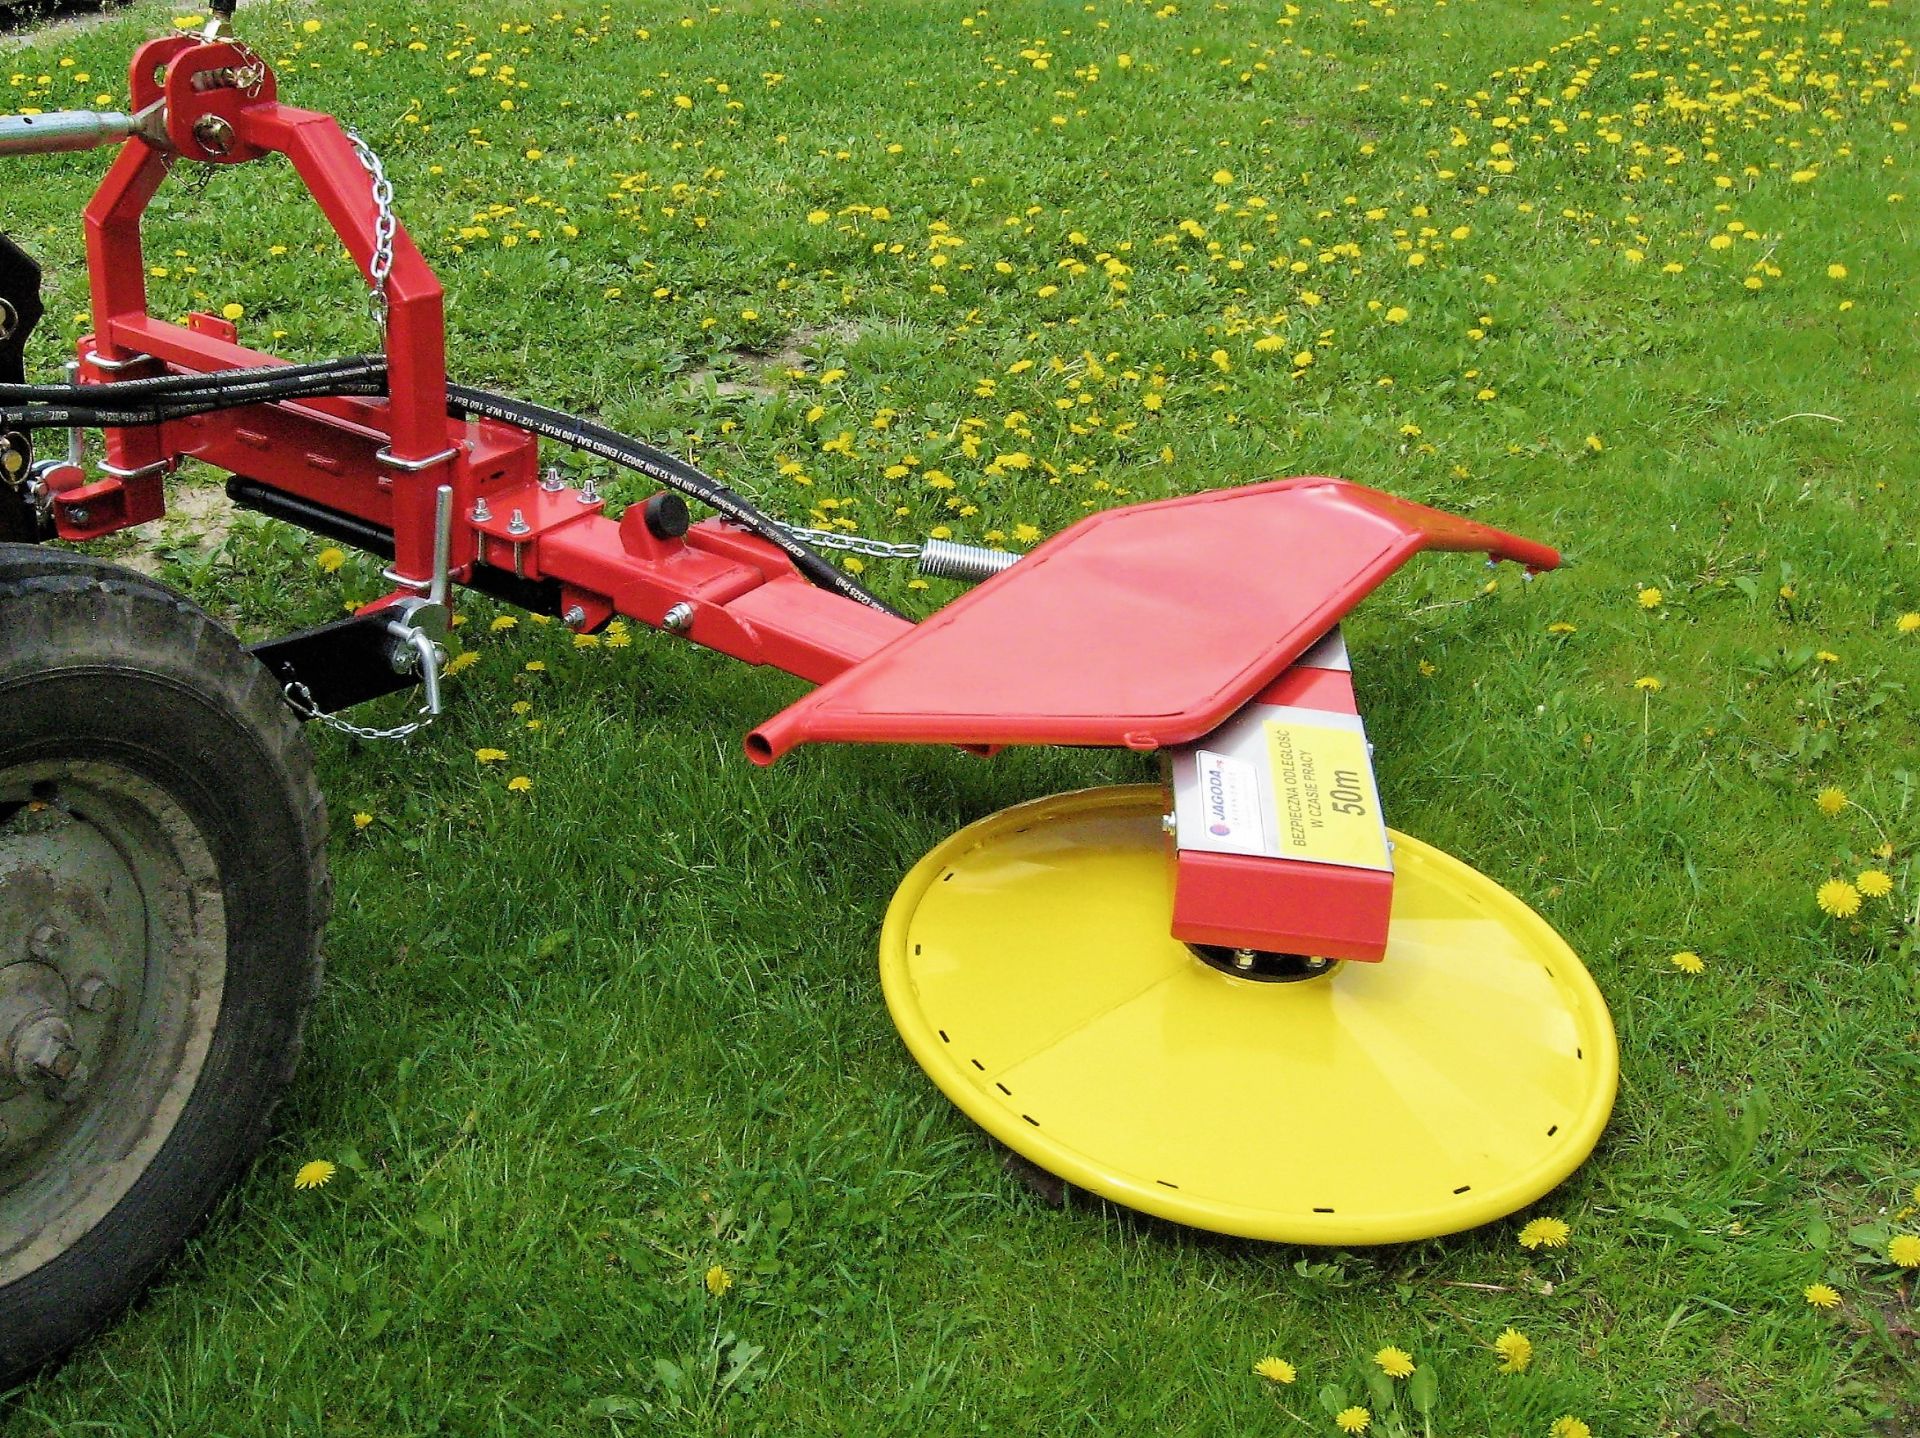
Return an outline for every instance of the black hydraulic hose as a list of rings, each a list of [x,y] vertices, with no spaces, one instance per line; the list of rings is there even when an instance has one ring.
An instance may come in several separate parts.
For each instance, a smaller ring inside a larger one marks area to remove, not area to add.
[[[28,430],[55,427],[115,427],[151,424],[191,415],[255,404],[332,395],[385,396],[385,360],[375,358],[296,367],[280,366],[202,375],[171,376],[93,386],[0,386],[0,401],[11,397],[11,391],[30,390],[56,403],[0,404],[0,422]]]
[[[330,396],[386,396],[386,360],[379,356],[361,356],[300,366],[271,366],[196,374],[169,375],[92,385],[0,385],[0,427],[16,429],[135,427],[256,404]],[[552,408],[452,383],[447,386],[450,412],[492,418],[611,461],[696,499],[778,547],[811,583],[890,616],[903,617],[741,495],[688,462],[627,435]]]
[[[721,513],[779,547],[802,574],[818,586],[889,615],[902,616],[737,493],[689,463],[634,438],[560,411],[451,382],[448,386],[450,410],[502,421],[605,459],[671,487]]]
[[[327,396],[386,397],[385,380],[364,380],[352,383],[324,380],[291,386],[253,386],[232,391],[208,390],[170,396],[120,409],[78,402],[62,405],[0,406],[0,427],[24,430],[55,428],[109,428],[146,426],[206,413],[273,402]],[[75,392],[79,400],[88,398],[85,387]]]
[[[384,356],[368,354],[300,365],[275,365],[201,373],[169,374],[83,386],[67,385],[0,384],[0,404],[81,402],[107,406],[108,402],[171,396],[197,391],[223,391],[232,386],[260,382],[290,385],[327,379],[349,382],[385,378],[387,363]]]

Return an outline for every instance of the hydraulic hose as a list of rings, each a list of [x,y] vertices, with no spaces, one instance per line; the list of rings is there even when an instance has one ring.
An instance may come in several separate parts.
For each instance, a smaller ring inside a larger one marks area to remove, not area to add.
[[[895,617],[902,616],[737,493],[689,463],[634,438],[561,411],[458,384],[448,384],[449,408],[457,412],[499,420],[605,459],[671,487],[735,521],[783,550],[801,573],[818,586]]]
[[[214,392],[259,381],[293,384],[322,379],[337,379],[347,383],[372,378],[384,381],[387,362],[383,356],[369,354],[300,365],[274,365],[200,373],[170,374],[83,386],[66,385],[0,384],[0,404],[80,402],[85,403],[141,399],[200,391]]]
[[[0,427],[17,429],[134,427],[255,404],[329,396],[383,396],[387,394],[385,358],[369,355],[296,366],[271,366],[198,374],[167,375],[92,385],[0,385]],[[602,458],[676,490],[718,512],[778,547],[811,583],[886,614],[904,617],[734,490],[684,460],[627,435],[555,409],[451,382],[447,387],[450,413],[495,419]]]

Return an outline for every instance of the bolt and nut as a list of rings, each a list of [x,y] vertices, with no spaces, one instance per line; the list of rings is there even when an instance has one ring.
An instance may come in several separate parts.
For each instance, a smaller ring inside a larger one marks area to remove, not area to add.
[[[50,922],[43,922],[35,927],[28,939],[28,951],[33,958],[45,962],[54,962],[64,953],[68,937],[58,926]]]
[[[93,1013],[109,1013],[116,1005],[120,996],[117,988],[102,975],[90,974],[82,979],[74,989],[75,999],[81,1009]]]

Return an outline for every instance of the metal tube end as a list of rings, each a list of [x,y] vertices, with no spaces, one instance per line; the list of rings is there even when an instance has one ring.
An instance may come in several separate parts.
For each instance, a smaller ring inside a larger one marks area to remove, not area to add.
[[[1022,556],[1016,553],[931,538],[924,545],[918,560],[919,571],[928,577],[954,579],[970,583],[981,582],[1017,563]]]

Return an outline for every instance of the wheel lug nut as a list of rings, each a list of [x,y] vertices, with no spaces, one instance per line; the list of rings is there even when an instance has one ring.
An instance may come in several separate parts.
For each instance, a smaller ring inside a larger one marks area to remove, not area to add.
[[[29,952],[33,958],[45,962],[54,961],[64,952],[66,945],[66,934],[53,923],[42,923],[35,928],[28,941]]]
[[[81,980],[74,990],[76,1001],[81,1009],[93,1013],[109,1013],[116,1006],[119,996],[118,990],[103,975],[91,974]]]
[[[61,1040],[52,1055],[36,1060],[35,1067],[45,1077],[63,1082],[72,1078],[77,1070],[84,1078],[84,1070],[81,1065],[81,1051],[70,1042]]]

